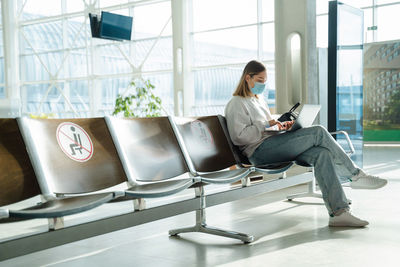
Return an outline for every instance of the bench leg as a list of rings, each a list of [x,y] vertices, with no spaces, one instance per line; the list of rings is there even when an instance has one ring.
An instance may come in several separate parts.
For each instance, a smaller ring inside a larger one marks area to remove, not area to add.
[[[288,201],[292,201],[294,198],[311,197],[322,198],[322,194],[316,192],[316,181],[314,175],[313,178],[308,184],[308,192],[296,194],[291,195],[287,196]],[[352,202],[351,199],[347,199],[349,205],[353,203]],[[313,170],[312,171],[314,174]]]
[[[137,199],[135,199],[133,200],[134,210],[137,211],[144,210],[146,208],[146,204],[145,199],[141,198]]]
[[[246,176],[246,177],[241,178],[241,181],[242,187],[246,187],[251,185],[251,182],[250,177]]]
[[[196,210],[196,222],[195,226],[183,228],[171,230],[169,231],[169,235],[174,236],[183,233],[194,232],[198,232],[216,235],[231,238],[240,240],[245,243],[249,243],[254,241],[254,237],[249,235],[237,232],[226,230],[221,229],[209,226],[206,223],[206,215],[205,211],[206,205],[206,199],[204,193],[204,187],[195,188],[196,192],[196,196],[200,197],[200,209]]]
[[[48,224],[49,230],[58,230],[64,228],[64,217],[56,217],[54,218],[48,218]]]
[[[52,218],[48,218],[48,228],[51,232],[52,231],[58,230],[64,228],[64,217],[56,217]],[[54,198],[54,197],[49,195],[45,196],[46,195],[41,195],[40,197],[42,202],[45,202]],[[62,198],[65,196],[62,194],[57,194],[57,197]]]

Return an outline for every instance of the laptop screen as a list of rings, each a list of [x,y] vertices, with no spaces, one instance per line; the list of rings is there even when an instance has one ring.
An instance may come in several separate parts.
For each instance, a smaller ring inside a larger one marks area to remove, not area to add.
[[[298,117],[293,125],[290,129],[291,132],[300,128],[308,127],[312,126],[312,125],[320,110],[321,106],[319,105],[315,105],[305,104],[300,112],[299,116]]]

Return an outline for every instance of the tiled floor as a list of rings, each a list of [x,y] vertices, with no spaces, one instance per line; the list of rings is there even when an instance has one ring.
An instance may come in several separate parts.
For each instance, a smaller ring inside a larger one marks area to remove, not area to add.
[[[365,147],[364,158],[365,169],[369,172],[388,178],[389,182],[385,188],[378,190],[353,190],[345,187],[346,195],[354,201],[352,207],[354,214],[369,221],[370,225],[365,229],[327,228],[327,212],[321,200],[309,198],[291,202],[282,201],[287,194],[303,190],[305,186],[291,188],[213,207],[207,210],[208,223],[212,225],[252,234],[256,237],[256,242],[247,245],[229,239],[201,234],[182,234],[181,238],[169,237],[167,233],[169,229],[191,225],[194,221],[194,213],[189,213],[65,245],[1,262],[0,266],[157,266],[317,266],[400,266],[400,187],[400,147]]]

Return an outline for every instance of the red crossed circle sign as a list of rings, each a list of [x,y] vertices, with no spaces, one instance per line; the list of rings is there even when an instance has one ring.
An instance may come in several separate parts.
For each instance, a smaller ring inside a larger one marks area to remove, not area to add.
[[[85,162],[89,160],[93,155],[93,145],[92,141],[87,133],[83,128],[76,124],[69,122],[63,122],[57,127],[56,134],[57,141],[62,151],[71,159],[78,162]]]

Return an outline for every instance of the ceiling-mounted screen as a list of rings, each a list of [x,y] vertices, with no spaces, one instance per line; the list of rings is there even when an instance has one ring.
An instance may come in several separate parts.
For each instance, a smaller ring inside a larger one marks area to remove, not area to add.
[[[92,34],[92,37],[102,38],[114,40],[131,40],[132,22],[132,17],[115,14],[108,12],[102,11],[100,22],[98,19],[97,15],[89,14],[90,21]]]

